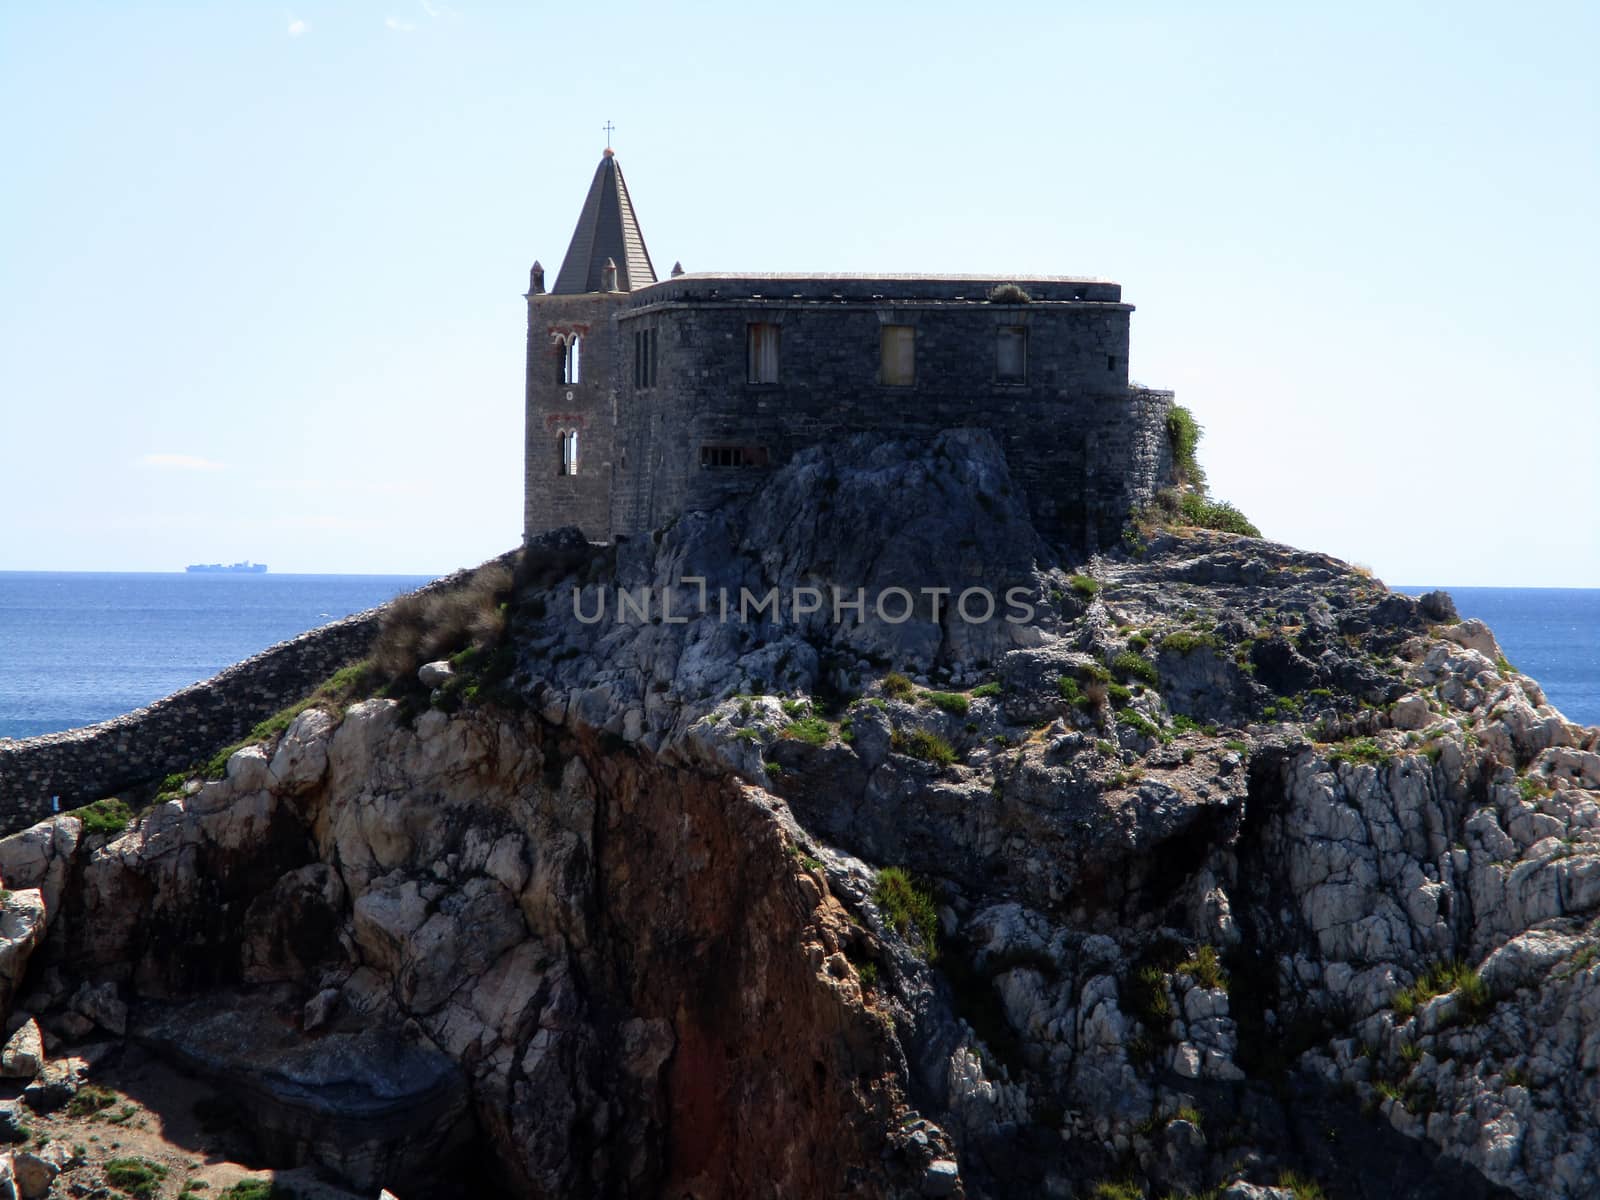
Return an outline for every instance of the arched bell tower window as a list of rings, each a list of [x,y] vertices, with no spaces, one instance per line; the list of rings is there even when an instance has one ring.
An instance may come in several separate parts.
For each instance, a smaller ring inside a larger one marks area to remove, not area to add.
[[[574,333],[564,341],[562,384],[576,384],[580,382],[581,368],[581,335]]]
[[[558,432],[558,440],[560,460],[558,474],[572,476],[578,475],[579,453],[579,435],[577,430],[563,430]]]

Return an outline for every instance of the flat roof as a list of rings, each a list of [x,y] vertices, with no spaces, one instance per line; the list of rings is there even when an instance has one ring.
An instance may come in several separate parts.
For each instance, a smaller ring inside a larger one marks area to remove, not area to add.
[[[657,281],[647,287],[659,286],[677,281],[850,281],[958,282],[1089,284],[1113,284],[1117,281],[1099,277],[1035,274],[908,273],[894,272],[873,273],[867,272],[708,272],[688,272]]]

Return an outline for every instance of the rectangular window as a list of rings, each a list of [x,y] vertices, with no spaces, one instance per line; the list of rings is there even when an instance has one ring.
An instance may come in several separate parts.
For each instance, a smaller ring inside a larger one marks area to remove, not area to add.
[[[1025,327],[1001,327],[997,333],[996,353],[996,377],[1000,382],[1022,383],[1026,378],[1027,331]]]
[[[752,323],[747,325],[747,382],[753,384],[769,384],[778,382],[779,325],[767,323]]]
[[[638,329],[633,334],[633,369],[634,385],[636,389],[646,389],[655,387],[657,376],[657,331],[653,329]]]
[[[912,386],[915,381],[915,330],[913,326],[895,325],[883,325],[880,336],[881,358],[880,382],[889,386]]]
[[[707,468],[764,467],[769,463],[767,447],[758,446],[710,445],[700,447],[700,467]]]

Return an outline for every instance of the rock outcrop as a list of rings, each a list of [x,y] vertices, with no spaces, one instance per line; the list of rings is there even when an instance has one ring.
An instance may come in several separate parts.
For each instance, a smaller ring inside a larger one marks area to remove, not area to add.
[[[120,835],[86,834],[69,814],[0,842],[0,993],[14,1011],[4,1061],[23,1074],[34,1045],[125,1035],[227,1083],[269,1159],[317,1162],[350,1183],[403,1197],[449,1195],[464,1161],[494,1161],[496,1187],[513,1196],[1086,1196],[1098,1182],[1129,1181],[1151,1193],[1286,1196],[1312,1178],[1330,1195],[1579,1197],[1600,1173],[1600,731],[1572,726],[1444,596],[1402,597],[1332,558],[1225,534],[1165,531],[1088,564],[1053,563],[988,437],[960,430],[919,445],[859,439],[797,455],[758,495],[607,549],[558,532],[527,548],[500,678],[480,677],[481,657],[429,663],[425,681],[338,711],[309,707],[269,741],[234,753],[224,775],[163,799]]]

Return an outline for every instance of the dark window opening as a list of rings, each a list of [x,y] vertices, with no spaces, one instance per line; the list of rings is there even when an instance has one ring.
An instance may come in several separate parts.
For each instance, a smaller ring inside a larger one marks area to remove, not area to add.
[[[997,331],[996,354],[996,372],[999,382],[1023,383],[1026,378],[1027,331],[1025,327],[1002,327]]]
[[[747,382],[753,384],[769,384],[778,382],[779,362],[779,326],[771,323],[752,323],[747,325]]]
[[[881,361],[880,376],[882,384],[890,386],[912,386],[915,381],[915,327],[902,325],[885,325],[881,327],[880,341]]]
[[[1107,356],[1107,371],[1116,371],[1116,356]]]
[[[634,385],[636,389],[646,389],[655,387],[657,376],[657,331],[653,329],[643,329],[634,331]]]
[[[760,446],[708,445],[700,447],[700,467],[707,468],[765,467],[770,464],[767,447]]]

